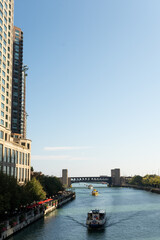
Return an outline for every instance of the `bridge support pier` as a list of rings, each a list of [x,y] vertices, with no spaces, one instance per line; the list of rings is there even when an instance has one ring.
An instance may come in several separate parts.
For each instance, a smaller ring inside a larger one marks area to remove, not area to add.
[[[118,186],[116,187],[121,186],[120,170],[121,169],[112,169],[111,172],[112,185],[113,187],[116,186],[114,187]]]

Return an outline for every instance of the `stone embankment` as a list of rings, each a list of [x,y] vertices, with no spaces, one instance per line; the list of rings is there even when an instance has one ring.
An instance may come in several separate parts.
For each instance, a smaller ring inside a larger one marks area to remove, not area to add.
[[[135,185],[125,184],[123,184],[122,187],[135,188],[136,189],[143,190],[155,193],[160,194],[160,188],[147,187]]]
[[[26,227],[32,223],[43,217],[48,213],[55,210],[55,209],[60,207],[66,203],[74,199],[75,199],[75,192],[69,191],[65,191],[60,193],[59,192],[58,196],[37,203],[33,203],[33,204],[26,207],[21,212],[17,214],[13,217],[1,223],[0,224],[0,240],[6,239],[15,233]]]

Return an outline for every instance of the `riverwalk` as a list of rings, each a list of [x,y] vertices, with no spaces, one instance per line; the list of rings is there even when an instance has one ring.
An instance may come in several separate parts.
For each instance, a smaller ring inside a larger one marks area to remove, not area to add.
[[[61,192],[56,196],[36,203],[36,202],[32,204],[25,207],[13,217],[8,219],[5,221],[0,223],[0,240],[6,239],[7,238],[26,227],[32,223],[43,217],[48,213],[54,211],[55,209],[60,207],[68,202],[76,198],[75,192],[69,191],[64,191],[62,192]]]

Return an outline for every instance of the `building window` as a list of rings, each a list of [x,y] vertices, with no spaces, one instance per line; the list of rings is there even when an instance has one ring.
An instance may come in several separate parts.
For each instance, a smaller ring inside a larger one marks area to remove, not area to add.
[[[28,178],[27,173],[28,172],[26,168],[25,171],[25,180],[29,179]]]
[[[5,146],[4,153],[4,162],[7,162],[7,148]]]
[[[2,86],[2,91],[5,92],[5,88],[3,87]]]
[[[15,175],[14,174],[14,169],[15,168],[11,167],[11,176]]]
[[[21,168],[19,168],[19,181],[21,181]]]
[[[1,108],[4,109],[4,105],[5,104],[1,103]]]
[[[18,151],[15,151],[15,163],[18,164]]]
[[[6,174],[7,170],[6,168],[8,167],[4,166],[3,167],[3,173]]]
[[[1,119],[1,125],[4,125],[4,121],[5,120]]]
[[[4,33],[4,37],[7,38],[7,36],[5,32]]]
[[[4,132],[2,131],[0,131],[0,139],[3,139],[4,137]]]
[[[17,178],[17,176],[18,168],[15,168],[15,178]]]
[[[5,86],[5,81],[2,77],[2,82]]]
[[[24,166],[24,153],[22,153],[22,163]]]
[[[6,58],[3,54],[3,60],[6,61]]]
[[[1,98],[4,102],[5,100],[5,96],[3,95],[1,95]],[[1,115],[2,115],[2,114],[1,113]]]
[[[10,167],[8,165],[6,168],[7,172],[6,170],[7,175],[10,175]]]
[[[19,152],[19,164],[21,164],[21,152]]]
[[[12,162],[11,161],[11,149],[8,149],[8,163]]]
[[[30,153],[28,153],[28,167],[30,164]]]
[[[21,171],[22,177],[22,181],[24,181],[24,168],[22,168],[22,173]]]
[[[7,24],[7,20],[5,16],[4,18],[5,24]]]
[[[11,162],[14,163],[15,163],[15,152],[16,151],[12,150]]]
[[[7,133],[5,133],[5,141],[7,141],[8,137],[7,138]]]
[[[27,154],[25,154],[25,165],[27,165]]]
[[[3,160],[3,146],[4,145],[0,144],[0,162],[4,161]]]

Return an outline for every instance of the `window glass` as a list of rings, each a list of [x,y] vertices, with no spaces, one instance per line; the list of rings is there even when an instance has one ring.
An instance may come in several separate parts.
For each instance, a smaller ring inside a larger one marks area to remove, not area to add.
[[[4,153],[4,162],[7,162],[7,148],[5,146]]]
[[[15,175],[14,174],[14,169],[15,168],[11,167],[11,176]]]
[[[15,161],[15,152],[16,151],[12,150],[12,154],[11,161],[13,164]]]
[[[21,152],[19,152],[19,164],[21,164]]]
[[[8,162],[11,162],[11,149],[8,149]]]
[[[19,168],[19,181],[21,181],[21,168]]]
[[[1,119],[1,125],[4,125],[4,121],[5,120]]]
[[[1,103],[1,108],[4,109],[4,105],[5,104]]]
[[[4,161],[3,160],[3,146],[4,145],[0,144],[0,162]]]
[[[24,153],[22,153],[22,163],[24,166]]]
[[[7,171],[6,170],[7,175],[10,175],[10,167],[8,166],[6,167]]]
[[[18,161],[18,151],[15,151],[15,162],[17,165]]]
[[[2,131],[0,131],[0,139],[3,139],[4,137],[4,132]]]
[[[5,96],[3,95],[1,95],[1,99],[4,101],[5,100]],[[1,114],[1,116],[5,116],[3,115]]]

